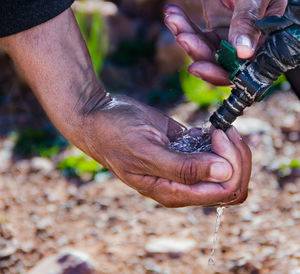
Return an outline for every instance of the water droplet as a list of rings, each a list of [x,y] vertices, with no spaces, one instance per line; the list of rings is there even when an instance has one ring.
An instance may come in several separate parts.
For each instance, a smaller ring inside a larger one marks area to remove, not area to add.
[[[208,265],[212,266],[215,265],[215,262],[213,258],[211,256],[208,261]]]

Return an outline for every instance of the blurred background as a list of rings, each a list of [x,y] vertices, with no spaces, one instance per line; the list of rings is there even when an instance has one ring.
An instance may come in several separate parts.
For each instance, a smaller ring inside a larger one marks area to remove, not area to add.
[[[111,173],[70,144],[57,131],[50,122],[8,56],[0,49],[0,273],[58,273],[281,273],[300,274],[300,103],[284,77],[280,77],[272,89],[272,94],[248,110],[235,124],[250,146],[253,153],[253,170],[248,200],[242,205],[225,209],[223,220],[218,236],[219,240],[215,255],[216,265],[212,267],[207,264],[210,252],[217,211],[213,208],[192,207],[179,209],[166,209],[155,202],[140,195],[120,182]],[[229,95],[231,89],[212,86],[188,74],[186,68],[191,61],[176,44],[171,34],[163,24],[162,8],[167,3],[179,3],[198,24],[204,24],[199,18],[201,7],[197,1],[124,0],[106,1],[76,1],[73,9],[90,52],[97,75],[111,94],[126,94],[160,109],[188,126],[202,126],[221,101]]]

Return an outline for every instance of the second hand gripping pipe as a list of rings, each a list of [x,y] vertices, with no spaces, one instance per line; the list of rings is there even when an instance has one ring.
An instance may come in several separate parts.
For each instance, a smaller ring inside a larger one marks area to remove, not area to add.
[[[290,0],[284,16],[271,16],[256,22],[257,27],[261,30],[263,34],[267,34],[268,38],[258,51],[253,62],[246,61],[240,63],[237,58],[235,49],[225,41],[221,41],[221,47],[216,56],[218,61],[227,71],[231,72],[230,81],[236,86],[232,90],[231,94],[211,116],[210,121],[215,128],[226,131],[237,117],[242,115],[245,108],[251,106],[254,102],[263,98],[273,83],[282,73],[300,66],[300,0]]]

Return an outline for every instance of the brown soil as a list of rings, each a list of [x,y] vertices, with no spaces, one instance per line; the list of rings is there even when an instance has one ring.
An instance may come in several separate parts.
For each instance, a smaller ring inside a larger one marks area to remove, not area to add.
[[[274,96],[248,110],[246,115],[239,120],[242,125],[245,118],[258,118],[266,122],[269,128],[265,126],[247,133],[246,138],[253,152],[253,170],[248,200],[242,205],[225,209],[223,221],[219,233],[219,243],[215,256],[216,266],[212,267],[207,264],[210,252],[216,214],[214,209],[204,209],[200,207],[191,207],[180,209],[167,209],[148,199],[143,197],[113,177],[104,181],[84,184],[79,187],[71,183],[56,170],[49,172],[32,168],[32,160],[25,160],[3,163],[0,175],[0,273],[24,273],[45,257],[67,247],[86,252],[97,262],[101,273],[300,273],[300,179],[297,169],[284,179],[277,175],[277,167],[288,160],[300,156],[300,103],[292,93],[285,92]],[[158,253],[147,251],[146,246],[152,239],[170,237],[183,241],[192,240],[197,244],[191,250],[183,253],[174,252]],[[185,123],[195,113],[193,104],[182,104],[169,113]],[[193,125],[202,125],[202,121],[194,117]],[[5,143],[4,138],[1,142],[3,150]]]

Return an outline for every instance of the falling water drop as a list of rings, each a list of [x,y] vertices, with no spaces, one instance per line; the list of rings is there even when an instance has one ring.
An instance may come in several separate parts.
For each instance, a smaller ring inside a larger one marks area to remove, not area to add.
[[[215,265],[215,262],[213,258],[211,256],[208,261],[208,265],[212,266]]]

